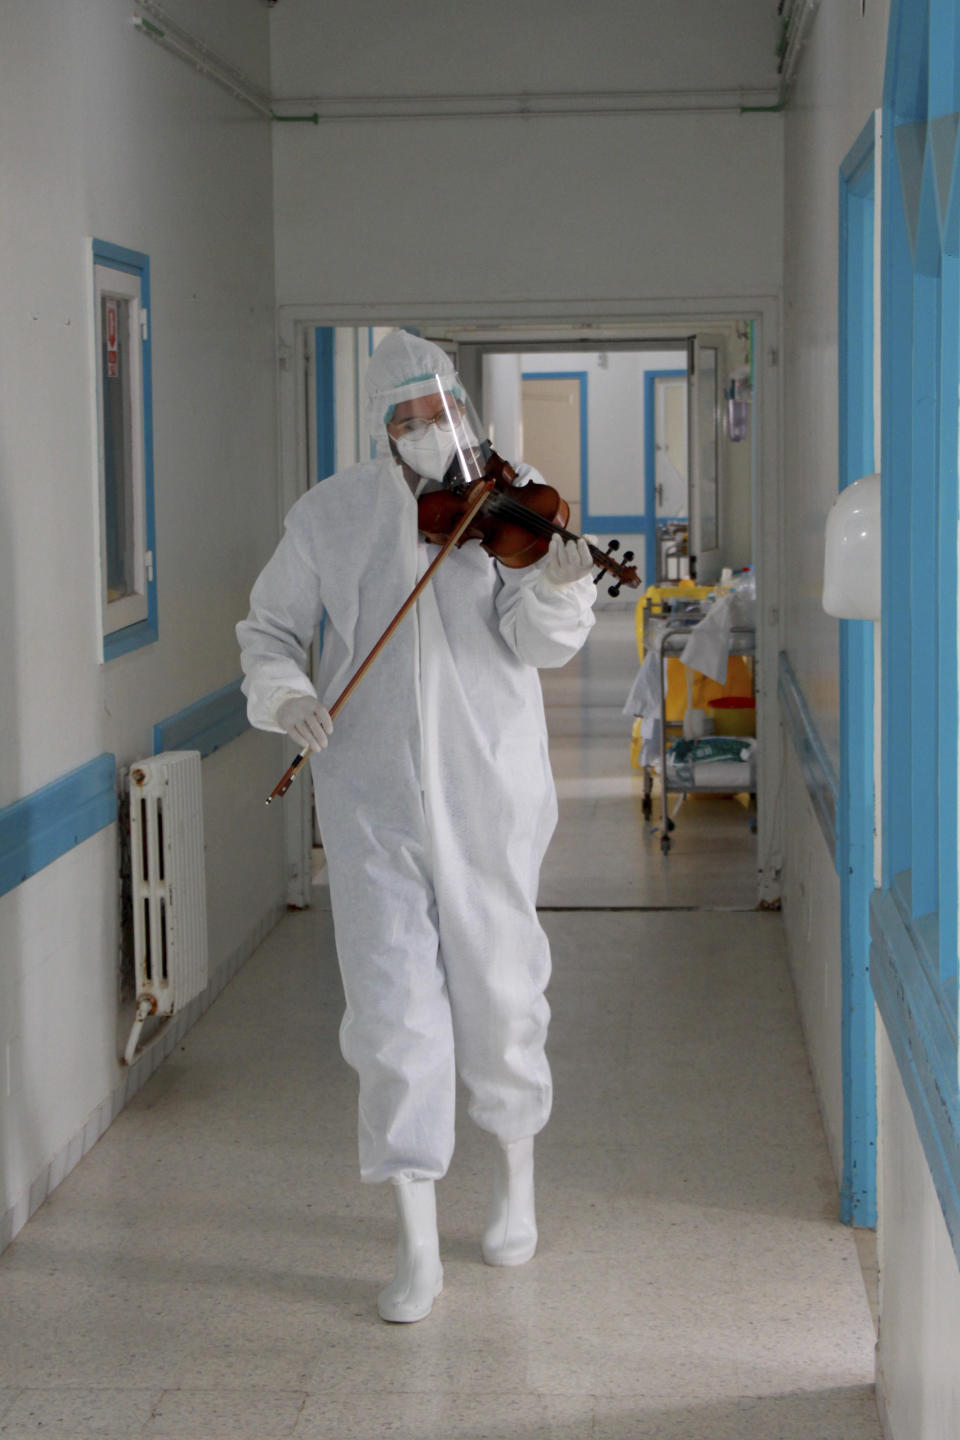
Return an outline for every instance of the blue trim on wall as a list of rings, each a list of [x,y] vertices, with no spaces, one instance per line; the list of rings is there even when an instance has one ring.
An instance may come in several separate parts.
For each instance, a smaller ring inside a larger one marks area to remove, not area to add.
[[[145,262],[148,263],[148,257],[141,252],[93,238],[92,245],[95,262],[138,276],[142,273]]]
[[[843,1170],[841,1189],[841,1219],[846,1223],[873,1228],[876,1223],[876,1138],[875,1006],[870,981],[870,898],[873,887],[874,814],[874,630],[871,622],[839,621],[840,785],[838,821],[838,871],[841,883]],[[840,421],[839,476],[841,489],[874,470],[874,195],[875,120],[871,116],[839,169],[839,411]]]
[[[657,584],[656,452],[655,381],[661,378],[687,378],[687,369],[663,371],[645,371],[644,392],[644,441],[645,463],[644,467],[645,521],[647,516],[651,517],[650,526],[644,524],[645,538],[645,576],[647,585]]]
[[[939,897],[940,981],[956,1016],[960,1002],[958,990],[958,854],[958,680],[957,625],[958,566],[957,543],[958,519],[958,414],[957,397],[960,378],[960,259],[945,249],[941,267],[940,343],[942,360],[939,380],[941,397],[939,438],[940,481],[936,512],[939,634],[937,679],[939,709],[938,800],[935,814],[939,830]],[[953,184],[955,201],[958,187],[958,171],[955,167]],[[958,224],[952,235],[956,243]]]
[[[335,348],[336,331],[334,327],[317,327],[315,333],[316,424],[317,428],[317,474],[315,478],[319,481],[333,474],[337,467],[337,449],[335,391],[336,381]]]
[[[823,743],[811,712],[785,652],[780,652],[778,691],[783,722],[793,742],[811,801],[832,858],[837,863],[837,815],[839,784],[834,765]]]
[[[73,848],[114,822],[117,817],[116,762],[113,754],[102,755],[25,797],[0,810],[0,896],[12,890]]]
[[[956,537],[958,500],[956,407],[960,337],[957,326],[958,213],[938,216],[928,122],[944,116],[942,101],[954,88],[955,47],[932,32],[960,22],[959,0],[891,0],[883,115],[882,317],[883,588],[883,888],[871,898],[871,979],[957,1257],[960,1263],[960,1092],[958,1088],[957,903],[957,809]],[[913,144],[924,126],[923,167]]]
[[[207,756],[241,735],[249,728],[246,709],[246,700],[241,691],[241,680],[236,680],[199,700],[177,713],[155,724],[153,737],[155,754],[170,750],[199,750],[202,756]]]
[[[628,515],[607,515],[601,516],[591,515],[583,529],[602,535],[607,534],[643,534],[646,530],[646,520],[644,516]]]
[[[159,633],[157,588],[158,560],[156,547],[152,383],[152,339],[154,319],[151,306],[150,261],[146,254],[115,245],[95,238],[92,243],[93,264],[106,266],[140,278],[140,305],[148,314],[148,337],[141,340],[141,363],[143,414],[145,533],[147,551],[152,555],[152,577],[147,582],[147,618],[103,636],[103,657],[105,662],[156,641]]]
[[[872,1228],[877,1222],[876,1175],[877,1117],[875,1048],[875,1011],[870,976],[869,906],[873,888],[874,835],[873,734],[873,625],[869,622],[840,621],[841,706],[840,711],[841,780],[838,831],[837,866],[841,884],[841,943],[842,987],[841,1042],[844,1105],[843,1120],[844,1162],[841,1189],[841,1218],[845,1223]]]
[[[918,947],[893,889],[885,895],[876,890],[871,901],[871,976],[873,989],[941,1205],[958,1264],[960,1259],[960,1108],[957,1097],[956,1062],[956,1033],[944,1011],[938,1006],[919,957]]]

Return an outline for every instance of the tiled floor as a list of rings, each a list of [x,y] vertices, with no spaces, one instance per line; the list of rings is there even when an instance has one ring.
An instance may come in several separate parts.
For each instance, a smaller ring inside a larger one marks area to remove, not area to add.
[[[452,1172],[438,1189],[446,1287],[426,1323],[387,1327],[375,1315],[375,1291],[391,1273],[394,1241],[391,1196],[356,1180],[353,1079],[337,1052],[340,999],[327,908],[288,916],[88,1157],[0,1258],[0,1435],[198,1440],[381,1440],[880,1440],[872,1393],[873,1330],[853,1236],[835,1221],[837,1202],[784,962],[779,917],[739,907],[751,904],[752,846],[740,807],[681,816],[676,850],[666,863],[637,817],[624,720],[616,714],[634,664],[622,615],[606,613],[584,662],[546,681],[562,797],[561,826],[544,875],[545,920],[554,948],[552,1052],[556,1083],[555,1115],[537,1145],[541,1251],[517,1271],[485,1268],[479,1254],[491,1142],[463,1118]]]

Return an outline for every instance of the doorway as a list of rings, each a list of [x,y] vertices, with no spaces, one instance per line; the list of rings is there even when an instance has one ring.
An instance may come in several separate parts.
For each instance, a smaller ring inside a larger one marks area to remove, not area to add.
[[[297,436],[313,388],[302,384],[303,335],[319,326],[334,331],[338,465],[370,454],[361,397],[365,364],[381,333],[397,325],[418,331],[451,351],[471,395],[485,397],[484,372],[491,355],[513,355],[522,373],[539,374],[561,368],[587,371],[626,352],[661,353],[661,369],[679,370],[686,360],[691,332],[723,333],[733,355],[746,332],[756,341],[757,358],[749,446],[739,445],[737,479],[742,491],[733,505],[721,495],[718,507],[721,527],[732,518],[748,549],[738,549],[736,563],[753,561],[755,535],[760,601],[758,608],[758,806],[755,870],[757,903],[775,907],[779,897],[780,849],[778,796],[781,760],[776,690],[767,677],[775,676],[779,637],[776,552],[777,516],[776,379],[777,349],[763,340],[778,337],[778,315],[774,304],[761,301],[753,313],[747,304],[732,314],[712,313],[705,322],[693,313],[671,321],[660,315],[642,320],[590,322],[578,317],[523,322],[434,314],[429,321],[378,312],[376,328],[330,306],[281,311],[281,344],[294,360],[280,375],[284,453],[282,506],[291,503],[316,476],[305,464],[310,451]],[[646,564],[647,477],[642,443],[644,398],[642,386],[634,399],[640,437],[633,444],[631,468],[621,464],[599,471],[588,452],[586,501],[581,500],[583,528],[598,520],[622,531],[621,520],[631,522],[628,534]],[[605,500],[600,514],[596,514],[593,477],[601,473],[621,487],[627,482],[634,488],[627,502]],[[619,597],[601,596],[599,605],[635,605],[635,591]],[[725,425],[723,385],[718,380],[715,411],[719,426]],[[601,432],[587,403],[587,443]],[[353,385],[353,400],[344,400],[341,388]],[[764,487],[756,482],[761,472],[769,479]]]

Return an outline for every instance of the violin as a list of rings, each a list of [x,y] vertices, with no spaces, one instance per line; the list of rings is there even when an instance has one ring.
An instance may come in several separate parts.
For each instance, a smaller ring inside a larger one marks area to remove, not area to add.
[[[444,476],[441,488],[421,495],[417,500],[419,532],[431,543],[443,544],[466,511],[480,483],[493,481],[493,486],[457,544],[462,545],[466,539],[479,539],[484,549],[508,568],[524,568],[544,557],[553,533],[567,541],[581,538],[566,528],[569,517],[569,506],[554,487],[544,483],[514,484],[518,472],[485,442],[479,447],[485,463],[481,480],[470,483],[465,478],[457,457]],[[605,552],[590,544],[590,553],[602,572],[609,572],[617,578],[609,593],[617,595],[622,584],[637,589],[641,583],[635,567],[615,560],[611,552],[619,549],[619,542],[613,539]],[[626,551],[622,561],[631,562],[634,553]]]
[[[511,569],[531,565],[546,554],[552,534],[560,534],[565,541],[582,538],[565,529],[570,507],[553,487],[536,481],[516,486],[517,472],[485,442],[479,448],[479,458],[485,463],[482,477],[467,481],[457,458],[447,470],[440,489],[418,497],[418,527],[427,540],[442,547],[328,712],[335,717],[451,551],[469,538],[478,538],[489,554]],[[611,572],[618,580],[609,590],[617,595],[622,584],[636,589],[640,583],[635,567],[617,563],[610,552],[619,548],[619,541],[612,540],[606,553],[590,544],[590,552],[602,572]],[[285,794],[311,756],[310,747],[303,748],[266,799],[266,805]],[[632,552],[627,551],[622,559],[633,560]]]

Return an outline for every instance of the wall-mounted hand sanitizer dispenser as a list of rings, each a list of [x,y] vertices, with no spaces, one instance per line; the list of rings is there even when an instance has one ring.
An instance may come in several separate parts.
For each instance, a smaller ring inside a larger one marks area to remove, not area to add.
[[[838,618],[876,621],[881,618],[881,478],[878,473],[857,480],[840,492],[828,515],[826,526],[823,607],[827,613]]]

